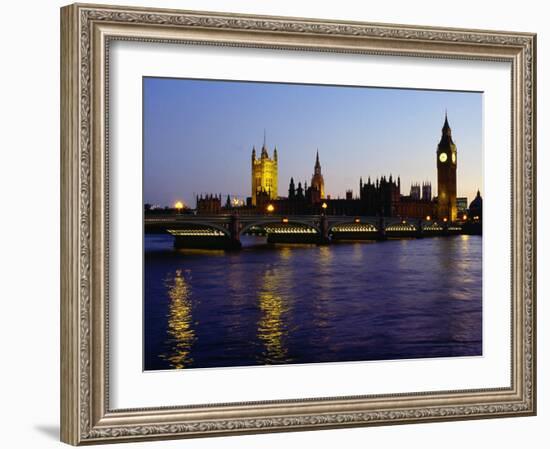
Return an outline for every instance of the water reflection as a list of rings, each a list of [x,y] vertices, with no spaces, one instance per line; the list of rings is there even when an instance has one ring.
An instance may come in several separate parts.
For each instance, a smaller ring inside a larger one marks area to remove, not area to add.
[[[264,346],[264,350],[261,355],[261,362],[268,364],[280,363],[287,360],[288,351],[284,341],[287,329],[284,319],[288,311],[288,306],[278,289],[278,283],[277,275],[272,271],[268,270],[264,274],[260,287],[259,298],[259,307],[261,312],[261,316],[258,325],[258,337],[260,341]],[[285,252],[284,258],[288,256],[288,252]]]
[[[168,294],[170,301],[168,308],[168,343],[170,347],[170,353],[159,356],[168,361],[170,367],[177,369],[184,368],[192,364],[191,349],[196,337],[193,327],[192,314],[191,291],[187,282],[182,274],[182,270],[177,270],[173,279],[167,280]]]
[[[291,247],[287,246],[283,246],[279,251],[279,256],[283,261],[287,261],[291,258],[292,254],[292,250]]]
[[[269,364],[331,362],[482,355],[482,239],[476,235],[399,241],[321,246],[246,244],[242,251],[227,253],[173,251],[170,236],[163,244],[157,236],[145,252],[144,345],[145,370],[242,366]]]
[[[327,338],[325,329],[330,326],[330,320],[336,318],[331,314],[330,307],[330,302],[332,275],[330,267],[332,262],[332,254],[328,246],[321,246],[318,250],[317,269],[315,275],[316,282],[319,287],[315,289],[313,297],[311,298],[313,311],[312,316],[314,326],[319,329],[319,335],[315,336],[315,340],[323,344],[327,342]]]

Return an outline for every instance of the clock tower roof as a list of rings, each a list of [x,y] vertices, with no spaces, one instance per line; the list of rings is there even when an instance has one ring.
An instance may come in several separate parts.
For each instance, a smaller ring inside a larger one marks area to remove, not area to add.
[[[444,124],[442,128],[442,134],[441,139],[439,145],[440,148],[448,148],[452,146],[450,145],[454,145],[454,143],[452,139],[452,131],[450,126],[448,120],[447,112],[445,112],[445,119]]]

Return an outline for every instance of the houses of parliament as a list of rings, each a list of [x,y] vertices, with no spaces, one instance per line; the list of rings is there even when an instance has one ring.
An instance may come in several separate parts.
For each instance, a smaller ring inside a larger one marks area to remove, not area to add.
[[[451,128],[446,113],[441,136],[436,152],[437,182],[437,198],[432,195],[431,182],[413,183],[408,195],[403,195],[400,177],[382,176],[375,179],[359,179],[358,194],[354,196],[352,189],[347,190],[344,198],[332,198],[327,194],[318,150],[317,151],[310,183],[300,181],[296,183],[293,176],[289,181],[287,197],[279,195],[278,186],[278,156],[276,146],[270,157],[265,138],[258,158],[253,146],[251,158],[251,196],[247,198],[246,205],[240,206],[240,213],[274,213],[280,215],[303,215],[324,213],[334,215],[422,218],[430,217],[452,221],[463,218],[467,211],[467,198],[457,198],[457,147],[453,141]],[[211,196],[197,198],[197,213],[208,213],[225,212],[234,208],[228,195],[224,208],[222,205],[222,197]],[[481,199],[479,195],[472,203],[480,204]]]

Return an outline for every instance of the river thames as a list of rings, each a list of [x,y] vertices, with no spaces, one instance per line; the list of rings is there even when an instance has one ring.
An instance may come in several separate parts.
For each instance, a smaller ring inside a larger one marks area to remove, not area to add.
[[[173,249],[173,238],[168,235],[146,235],[144,259],[144,370],[200,368],[300,363],[357,361],[482,355],[482,239],[479,235],[395,240],[381,242],[341,243],[324,246],[308,245],[265,245],[259,237],[243,237],[243,250],[232,252]]]

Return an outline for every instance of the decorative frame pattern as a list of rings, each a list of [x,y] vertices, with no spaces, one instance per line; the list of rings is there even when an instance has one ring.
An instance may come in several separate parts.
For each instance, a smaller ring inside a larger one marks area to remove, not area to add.
[[[61,296],[61,437],[64,442],[75,444],[297,430],[526,415],[536,414],[536,310],[535,306],[536,258],[536,171],[535,144],[536,34],[519,33],[287,18],[75,4],[61,9]],[[512,376],[510,388],[335,398],[310,398],[294,400],[135,410],[110,410],[108,403],[108,184],[108,46],[113,39],[279,49],[507,61],[512,63]]]

